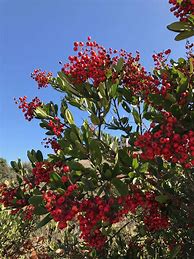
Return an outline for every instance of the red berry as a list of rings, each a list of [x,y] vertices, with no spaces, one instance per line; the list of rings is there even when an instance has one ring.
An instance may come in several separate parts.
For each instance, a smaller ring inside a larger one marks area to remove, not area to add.
[[[63,168],[64,173],[68,173],[70,170],[69,166],[65,165]]]

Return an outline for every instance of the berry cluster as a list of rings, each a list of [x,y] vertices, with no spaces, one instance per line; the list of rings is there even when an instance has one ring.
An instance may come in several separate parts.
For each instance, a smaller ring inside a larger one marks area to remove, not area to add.
[[[7,184],[1,184],[0,189],[0,196],[1,194],[0,203],[7,207],[11,208],[11,214],[15,215],[16,214],[20,212],[22,212],[22,216],[24,220],[31,220],[35,209],[33,205],[29,205],[28,202],[29,195],[29,191],[31,188],[31,186],[26,182],[28,181],[24,181],[24,184],[20,186],[20,188],[11,187],[6,185]]]
[[[41,89],[39,88],[47,87],[51,78],[52,78],[52,73],[50,72],[46,73],[45,71],[41,71],[40,69],[36,69],[31,75],[31,76],[38,84],[38,88]]]
[[[169,0],[169,3],[173,5],[173,7],[171,7],[170,11],[174,13],[174,15],[178,18],[180,18],[180,21],[188,21],[188,18],[190,14],[194,14],[194,0],[184,0],[180,1],[176,0]]]
[[[152,76],[147,73],[144,67],[140,65],[139,60],[140,62],[140,55],[138,51],[136,55],[137,56],[133,57],[132,58],[132,54],[123,50],[120,52],[120,56],[125,59],[125,64],[123,70],[123,75],[121,81],[121,83],[131,91],[131,94],[140,96],[144,95],[145,97],[150,93],[157,91],[157,88],[158,80],[155,80]]]
[[[17,100],[14,98],[16,104],[18,104],[19,101],[19,109],[22,109],[22,111],[24,114],[26,120],[31,121],[34,116],[34,112],[36,108],[41,106],[42,104],[39,98],[35,97],[32,101],[28,103],[26,100],[27,100],[27,96],[23,96],[25,97],[20,97],[19,100]]]
[[[72,183],[69,179],[70,168],[66,165],[62,165],[61,163],[37,162],[33,171],[35,178],[35,184],[38,188],[38,185],[44,182],[49,183],[51,172],[57,172],[61,177],[61,191],[63,188],[63,193],[56,192],[53,190],[42,190],[42,196],[45,203],[45,207],[52,217],[58,224],[59,229],[63,229],[67,227],[68,222],[77,219],[79,223],[81,234],[80,238],[83,238],[87,245],[96,249],[101,250],[107,240],[107,236],[103,234],[103,229],[121,221],[129,212],[134,214],[137,212],[137,208],[142,208],[142,213],[144,224],[149,231],[155,231],[168,228],[169,224],[168,218],[161,213],[159,206],[155,199],[155,195],[150,192],[143,194],[138,190],[134,190],[133,194],[117,197],[101,197],[97,196],[86,199],[80,199],[79,192],[79,187],[76,183]],[[31,219],[35,208],[28,203],[28,187],[31,189],[31,186],[27,186],[29,182],[25,180],[26,184],[22,190],[24,198],[18,198],[18,189],[9,188],[5,185],[1,186],[0,191],[2,197],[0,201],[2,203],[7,207],[14,207],[11,214],[15,214],[22,210],[23,212],[24,219],[29,220]]]
[[[0,187],[0,195],[1,193],[0,203],[2,203],[5,207],[12,206],[13,204],[13,200],[17,192],[17,189],[10,188],[5,184],[1,184]]]
[[[138,138],[135,142],[136,147],[141,148],[142,152],[140,157],[145,160],[154,160],[158,156],[162,156],[166,160],[175,163],[179,163],[186,168],[191,168],[194,164],[194,131],[191,130],[187,133],[182,133],[184,134],[177,133],[177,129],[179,129],[179,125],[176,118],[167,112],[163,112],[166,117],[165,124],[161,124],[157,130],[152,131],[148,131],[138,137]],[[151,126],[156,127],[153,123]]]
[[[64,129],[64,125],[61,123],[59,118],[57,117],[53,118],[55,119],[49,121],[48,125],[53,133],[58,137],[60,136]]]
[[[89,199],[78,200],[74,194],[78,187],[75,183],[74,185],[69,185],[63,195],[56,194],[51,191],[46,192],[43,194],[43,198],[46,203],[45,206],[55,221],[58,222],[58,226],[61,230],[67,227],[67,222],[73,220],[73,218],[77,216],[81,232],[81,236],[88,245],[99,250],[103,248],[107,238],[102,232],[103,225],[109,226],[120,221],[123,217],[129,213],[135,213],[138,207],[142,207],[144,222],[147,228],[151,231],[155,231],[165,229],[169,226],[168,218],[161,214],[158,203],[155,200],[155,196],[150,193],[144,195],[139,192],[134,193],[133,195],[129,195],[116,198],[114,197],[101,197],[97,196]]]
[[[144,223],[149,231],[154,231],[167,229],[169,226],[169,221],[168,217],[162,214],[160,208],[159,210],[158,204],[155,200],[155,195],[152,193],[147,192],[145,196],[146,196],[146,201],[144,213],[144,220],[143,218]]]
[[[45,161],[46,162],[37,162],[32,170],[32,172],[35,178],[35,184],[38,185],[42,182],[49,183],[50,181],[50,177],[51,173],[56,172],[60,174],[61,175],[63,175],[63,173],[67,173],[70,170],[68,166],[64,166],[62,162],[59,162],[53,163]]]
[[[88,40],[85,45],[83,42],[74,42],[74,51],[78,52],[79,53],[75,56],[69,56],[69,59],[70,63],[66,63],[62,69],[63,72],[67,75],[71,76],[74,82],[78,84],[83,83],[89,80],[93,82],[94,86],[96,87],[98,86],[100,82],[102,82],[106,80],[106,72],[109,68],[111,63],[110,57],[104,47],[101,46],[94,41],[93,40],[92,42],[90,37],[88,37]]]
[[[29,220],[29,221],[33,218],[34,210],[35,212],[35,207],[32,205],[28,205],[26,206],[25,207],[25,208],[23,212],[23,219],[25,220]]]
[[[67,227],[67,221],[71,221],[74,218],[78,211],[77,204],[77,202],[74,194],[75,192],[78,188],[77,184],[70,184],[65,191],[63,195],[56,194],[52,191],[48,191],[43,194],[43,198],[46,204],[45,207],[51,215],[56,222],[58,222],[58,226],[61,230]]]
[[[59,143],[58,142],[56,137],[52,137],[54,138],[44,138],[42,143],[42,145],[43,143],[45,148],[49,148],[49,144],[50,145],[52,149],[53,149],[56,154],[57,152],[57,151],[61,150],[61,147]]]
[[[166,66],[165,62],[166,62],[169,55],[170,55],[171,51],[172,50],[168,49],[167,50],[157,53],[152,56],[155,64],[155,69],[161,69],[165,64]]]
[[[145,68],[141,66],[139,62],[140,58],[139,52],[137,52],[135,57],[132,56],[132,53],[128,53],[122,49],[120,51],[114,50],[110,47],[107,51],[105,48],[94,41],[89,37],[85,45],[83,42],[74,42],[74,51],[78,52],[78,54],[74,56],[69,56],[69,63],[64,64],[62,71],[68,76],[76,83],[79,84],[87,82],[93,82],[94,87],[98,87],[100,82],[104,82],[107,78],[107,72],[111,70],[112,76],[112,82],[114,83],[117,78],[125,87],[130,89],[133,94],[149,93],[155,90],[156,88],[155,84],[157,83],[152,76],[148,74],[145,70]],[[122,74],[115,69],[116,65],[120,58],[122,58],[124,63],[123,65]]]

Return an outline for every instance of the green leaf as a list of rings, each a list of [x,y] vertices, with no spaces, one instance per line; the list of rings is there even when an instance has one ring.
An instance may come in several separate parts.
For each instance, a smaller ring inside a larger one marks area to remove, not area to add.
[[[118,157],[120,161],[128,166],[131,166],[132,164],[132,158],[128,155],[128,151],[127,148],[123,148],[125,149],[120,149],[118,152]]]
[[[17,180],[19,184],[20,185],[21,185],[23,181],[22,178],[17,175]]]
[[[194,70],[194,64],[193,66],[194,62],[194,58],[191,57],[189,60],[190,64],[190,74],[193,74]]]
[[[46,119],[53,118],[45,112],[43,108],[39,107],[37,107],[34,112],[34,113],[36,117],[37,118],[42,119]]]
[[[110,95],[113,99],[114,98],[117,92],[118,86],[117,84],[113,84],[111,87],[110,91]]]
[[[178,61],[179,66],[180,65],[184,65],[186,62],[187,61],[183,58],[179,58]],[[183,73],[183,75],[184,75],[184,74]]]
[[[132,112],[135,122],[135,123],[139,125],[141,121],[141,120],[140,116],[138,112],[134,107]]]
[[[145,119],[150,120],[150,119],[154,122],[159,122],[160,123],[163,119],[163,115],[161,113],[157,112],[146,112],[145,114],[144,112],[144,117]]]
[[[125,103],[123,100],[122,105],[123,108],[126,112],[131,113],[131,110],[129,106],[126,102]]]
[[[36,157],[38,161],[38,162],[42,162],[43,160],[43,156],[41,151],[39,149],[36,153]]]
[[[124,63],[124,59],[122,58],[120,58],[117,63],[115,67],[116,71],[116,72],[120,72],[122,70]]]
[[[194,36],[194,30],[190,31],[184,31],[178,34],[175,38],[176,41],[178,41],[189,38],[190,37]]]
[[[124,125],[126,125],[128,123],[129,119],[128,117],[122,117],[121,119],[120,117],[120,122]]]
[[[110,69],[109,68],[106,72],[106,78],[109,79],[112,75],[112,70]]]
[[[33,191],[33,195],[37,195],[35,196],[39,195],[42,195],[40,190],[37,188],[36,187]]]
[[[188,85],[188,79],[186,78],[182,78],[180,81],[180,83],[178,87],[177,88],[177,93],[179,94],[183,92],[187,89]]]
[[[98,140],[94,139],[90,142],[90,150],[91,156],[93,161],[97,163],[95,164],[100,164],[102,161],[102,156],[100,148],[100,144]]]
[[[83,187],[86,192],[90,191],[94,191],[96,189],[96,185],[94,183],[91,179],[83,178],[82,177],[82,181]]]
[[[134,172],[129,172],[128,174],[129,178],[133,179],[136,175],[136,173]]]
[[[99,125],[100,124],[100,120],[99,119],[96,115],[93,114],[89,117],[91,118],[91,122],[95,125]]]
[[[84,171],[85,170],[84,166],[80,163],[75,161],[70,161],[66,164],[72,169],[70,170],[80,171]]]
[[[80,97],[80,95],[78,91],[75,91],[77,90],[73,88],[69,81],[68,77],[62,72],[58,72],[58,76],[62,79],[63,82],[61,86],[61,90],[62,90],[68,93],[73,94],[79,97]]]
[[[113,178],[115,179],[112,179],[111,183],[112,181],[112,183],[121,195],[127,195],[128,193],[128,188],[127,184],[123,182],[119,179],[117,178]]]
[[[98,93],[98,97],[99,95],[100,99],[102,99],[106,97],[105,87],[105,83],[103,82],[104,83],[101,82],[98,87],[99,92]]]
[[[48,213],[47,209],[46,208],[42,206],[39,206],[35,208],[34,213],[36,215],[43,215]]]
[[[147,172],[148,171],[149,163],[147,162],[143,164],[140,166],[140,167],[139,171],[143,173]]]
[[[71,141],[74,142],[78,139],[78,137],[76,133],[72,131],[71,131],[69,136],[70,136]]]
[[[167,93],[166,97],[164,98],[166,99],[173,103],[177,102],[176,101],[176,98],[171,94]]]
[[[173,259],[176,258],[176,257],[180,251],[181,250],[181,246],[180,245],[176,245],[170,253],[169,258],[169,259]]]
[[[70,111],[67,109],[65,111],[65,116],[69,124],[74,124],[74,120],[72,115]]]
[[[149,96],[150,100],[154,102],[156,104],[164,102],[163,101],[163,97],[161,95],[157,94],[149,94]]]
[[[20,170],[17,163],[15,161],[11,161],[10,163],[13,169],[17,172]]]
[[[156,201],[162,204],[167,202],[168,198],[168,196],[166,195],[158,195],[160,196],[156,196],[155,199]]]
[[[132,162],[132,165],[133,169],[137,169],[139,165],[138,162],[137,158],[134,158]]]
[[[158,170],[161,171],[163,167],[163,159],[161,157],[157,157],[156,159],[158,166]]]
[[[168,29],[175,32],[187,31],[192,29],[192,25],[190,23],[186,22],[174,22],[166,27],[168,28]]]
[[[60,175],[54,172],[50,174],[50,180],[53,182],[60,182],[61,180],[61,179]]]
[[[28,201],[29,201],[29,203],[35,206],[36,206],[40,205],[43,201],[42,195],[38,195],[30,197]]]
[[[47,215],[47,216],[43,218],[43,220],[38,223],[37,226],[38,229],[44,226],[49,222],[53,219],[52,218],[50,214]]]
[[[107,169],[104,174],[105,178],[108,180],[112,178],[112,171],[109,169]]]

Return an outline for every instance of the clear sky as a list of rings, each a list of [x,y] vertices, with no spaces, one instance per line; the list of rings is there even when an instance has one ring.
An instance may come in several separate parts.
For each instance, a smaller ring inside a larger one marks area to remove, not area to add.
[[[9,161],[19,158],[23,160],[27,160],[26,155],[27,150],[33,149],[39,149],[45,152],[41,142],[44,137],[44,131],[39,126],[37,120],[29,122],[24,119],[22,112],[18,110],[12,98],[27,95],[30,101],[33,97],[38,96],[45,102],[52,100],[57,103],[61,98],[61,95],[49,88],[38,90],[36,84],[30,77],[30,73],[36,68],[40,68],[55,73],[60,70],[59,61],[65,62],[70,54],[72,54],[72,43],[75,41],[85,41],[89,35],[95,40],[106,47],[112,47],[118,49],[123,48],[130,52],[140,51],[143,63],[147,69],[151,70],[153,65],[151,57],[154,51],[161,51],[171,47],[173,52],[171,57],[176,58],[184,55],[184,41],[178,42],[174,41],[175,34],[166,29],[166,25],[176,20],[169,10],[168,0],[51,0],[0,0],[0,85],[1,89],[0,94],[0,155]],[[76,112],[75,116],[79,119],[80,114]]]

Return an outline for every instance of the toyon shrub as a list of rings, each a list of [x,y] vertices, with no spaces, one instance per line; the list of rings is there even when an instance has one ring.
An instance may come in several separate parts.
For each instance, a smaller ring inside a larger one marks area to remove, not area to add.
[[[36,118],[49,137],[43,139],[45,147],[51,147],[53,152],[43,159],[42,152],[33,150],[27,153],[33,168],[30,174],[23,167],[20,160],[11,164],[17,175],[17,182],[12,187],[1,183],[0,190],[1,195],[0,202],[14,214],[20,213],[24,220],[31,220],[35,214],[41,217],[37,225],[38,229],[52,220],[56,222],[58,228],[62,231],[68,230],[69,234],[77,233],[81,247],[88,258],[159,258],[191,258],[194,253],[194,207],[193,203],[194,193],[194,93],[193,89],[194,77],[194,58],[192,52],[192,44],[186,44],[186,57],[175,60],[169,59],[170,49],[153,55],[154,67],[153,72],[147,72],[140,62],[140,56],[138,52],[134,55],[124,50],[106,49],[88,36],[87,42],[74,42],[75,56],[68,56],[68,62],[62,65],[61,71],[54,77],[52,73],[36,69],[31,76],[37,83],[39,88],[51,87],[62,95],[62,100],[59,105],[52,102],[45,104],[36,97],[28,104],[26,96],[19,98],[17,102],[27,121]],[[193,10],[192,1],[168,1],[174,6],[171,10],[181,21],[176,24],[193,24]],[[84,111],[88,113],[81,126],[77,125],[70,110],[74,105],[80,112]],[[128,145],[121,145],[124,141]]]

